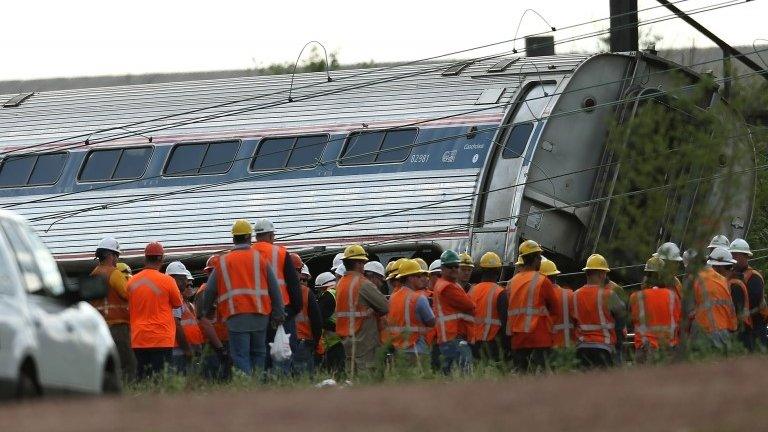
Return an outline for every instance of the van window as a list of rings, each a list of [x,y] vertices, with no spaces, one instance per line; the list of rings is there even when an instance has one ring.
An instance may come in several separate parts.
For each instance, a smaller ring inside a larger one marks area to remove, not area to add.
[[[25,186],[48,185],[55,184],[62,172],[67,158],[67,152],[31,155],[12,156],[3,161],[0,171],[0,187],[12,187]]]
[[[314,166],[321,158],[324,150],[329,140],[329,135],[311,135],[307,136],[269,138],[263,139],[259,144],[251,164],[251,170],[276,170],[285,168],[310,167]]]
[[[203,174],[215,174],[226,173],[231,167],[233,163],[239,147],[239,141],[231,141],[227,142],[183,144],[176,145],[172,150],[165,169],[164,174],[171,176],[179,176]]]
[[[516,124],[509,133],[503,150],[502,157],[506,159],[521,157],[523,152],[524,152],[533,128],[533,124],[531,123]]]
[[[14,269],[16,268],[10,247],[7,243],[1,229],[0,232],[0,269],[3,269],[0,273],[0,294],[14,294],[20,288],[16,286],[16,272]]]
[[[37,266],[35,262],[35,257],[24,236],[16,223],[4,219],[2,226],[8,239],[15,256],[23,281],[25,290],[29,293],[39,293],[43,287],[43,281],[41,277]]]
[[[342,165],[351,165],[401,162],[405,161],[410,153],[417,136],[418,130],[414,128],[388,131],[366,131],[354,132],[349,135],[340,163]]]
[[[102,181],[121,180],[139,178],[143,175],[152,153],[152,147],[142,147],[138,148],[94,150],[87,155],[79,176],[79,181]]]

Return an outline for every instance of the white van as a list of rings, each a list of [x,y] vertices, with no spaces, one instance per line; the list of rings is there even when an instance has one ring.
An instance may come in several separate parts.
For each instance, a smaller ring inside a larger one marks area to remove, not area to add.
[[[23,218],[13,213],[0,210],[0,397],[27,397],[60,392],[88,393],[119,392],[121,387],[119,358],[107,325],[98,311],[85,301],[103,297],[106,293],[106,284],[96,278],[84,278],[77,285],[65,281],[48,249]]]

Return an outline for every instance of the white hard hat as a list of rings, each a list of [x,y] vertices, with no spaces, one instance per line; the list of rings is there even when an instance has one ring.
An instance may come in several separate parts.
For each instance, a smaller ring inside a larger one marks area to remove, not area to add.
[[[385,269],[383,265],[379,262],[377,261],[369,261],[365,264],[364,269],[364,271],[369,271],[377,274],[383,277],[385,277]]]
[[[115,252],[115,253],[119,254],[121,253],[120,248],[119,242],[115,238],[111,237],[107,237],[103,239],[98,243],[97,249],[103,249]]]
[[[187,280],[194,280],[192,273],[188,270],[187,269],[185,273],[187,277]]]
[[[671,242],[666,242],[661,245],[658,249],[655,255],[663,260],[668,261],[672,261],[679,262],[684,261],[680,254],[680,249],[675,243]]]
[[[326,287],[334,285],[336,281],[335,275],[329,272],[325,272],[320,274],[316,277],[315,284],[316,287]]]
[[[710,254],[706,263],[707,265],[714,266],[730,266],[736,262],[733,258],[731,253],[728,249],[721,247],[716,247]]]
[[[689,266],[694,259],[695,259],[698,254],[695,249],[687,249],[682,255],[682,257],[683,263],[685,267]]]
[[[708,247],[709,248],[711,248],[722,247],[727,249],[730,245],[730,243],[727,237],[721,234],[720,234],[713,237]]]
[[[441,261],[440,259],[436,259],[430,264],[429,269],[428,268],[430,274],[433,273],[440,273],[441,271]]]
[[[301,273],[302,275],[311,276],[311,274],[307,265],[305,264],[304,264],[301,269]]]
[[[333,272],[340,266],[343,264],[343,256],[344,256],[343,252],[335,255],[332,265],[331,270]]]
[[[738,238],[731,243],[729,248],[732,253],[743,253],[751,257],[753,254],[748,243],[744,239]]]
[[[343,263],[342,262],[334,271],[334,273],[339,276],[344,276],[346,273],[346,269]]]
[[[270,233],[275,231],[274,226],[270,220],[262,218],[255,221],[253,226],[254,234]]]
[[[187,276],[187,270],[184,264],[179,261],[174,261],[169,263],[166,269],[165,274],[170,275],[182,275]]]

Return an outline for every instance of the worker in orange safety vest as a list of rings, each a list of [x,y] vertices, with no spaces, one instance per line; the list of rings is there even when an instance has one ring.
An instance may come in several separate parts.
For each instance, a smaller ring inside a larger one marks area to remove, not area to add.
[[[548,357],[553,346],[552,323],[550,315],[557,307],[557,300],[554,284],[540,272],[543,251],[539,244],[532,240],[526,240],[520,244],[518,254],[522,259],[523,263],[520,269],[513,277],[508,284],[509,300],[507,326],[507,333],[511,338],[512,360],[513,366],[518,373],[537,372],[548,368]]]
[[[652,257],[647,262],[644,269],[645,275],[644,286],[639,290],[631,294],[629,299],[630,315],[634,330],[635,362],[642,363],[647,361],[657,352],[672,349],[679,345],[679,338],[681,318],[681,302],[674,285],[666,286],[664,274],[666,261],[658,257]]]
[[[441,264],[441,276],[435,285],[433,293],[433,308],[436,319],[436,332],[441,368],[444,374],[449,374],[453,368],[454,364],[458,365],[462,372],[469,372],[473,359],[470,343],[471,331],[474,321],[474,315],[475,305],[459,283],[459,268],[461,260],[459,256],[455,251],[448,249],[442,253],[440,258]]]
[[[229,341],[229,352],[235,367],[246,375],[263,372],[265,366],[266,354],[266,332],[270,321],[275,325],[279,325],[285,317],[280,286],[272,268],[257,250],[251,248],[251,244],[253,228],[247,220],[239,219],[232,225],[233,249],[220,257],[208,279],[200,315],[207,316],[213,304],[217,303],[217,312],[227,326]]]
[[[131,338],[131,346],[137,361],[137,379],[141,381],[162,372],[171,362],[173,348],[177,341],[177,326],[173,310],[181,307],[182,301],[181,294],[173,278],[159,271],[163,261],[164,247],[158,242],[151,242],[144,248],[145,262],[144,269],[131,277],[127,283],[129,306]],[[191,354],[187,347],[185,354]]]
[[[400,264],[398,271],[398,276],[400,280],[400,289],[391,295],[389,302],[389,311],[386,317],[387,333],[389,340],[398,352],[406,355],[410,362],[420,362],[420,358],[426,358],[430,352],[426,342],[426,334],[435,323],[435,318],[424,292],[428,283],[427,273],[417,261],[408,259]]]
[[[298,254],[293,253],[289,254],[293,267],[299,275],[300,286],[302,294],[302,311],[295,317],[298,343],[297,349],[293,354],[292,365],[293,373],[299,375],[305,374],[312,375],[315,367],[314,356],[321,337],[323,324],[320,310],[315,293],[309,287],[309,282],[311,275],[308,268]]]
[[[219,315],[215,303],[211,306],[206,316],[201,314],[207,283],[203,283],[195,292],[195,308],[198,312],[197,316],[199,328],[207,341],[207,345],[203,350],[203,375],[206,379],[221,380],[228,380],[231,376],[232,363],[228,349],[228,333],[226,325]],[[212,255],[208,259],[203,270],[207,279],[211,274],[219,259],[219,255]]]
[[[356,370],[369,371],[375,367],[376,350],[381,346],[378,322],[378,317],[386,315],[388,311],[388,303],[386,298],[379,289],[364,277],[364,265],[368,260],[367,253],[360,245],[352,245],[345,248],[342,260],[345,269],[345,273],[336,286],[336,334],[342,338],[346,359],[346,369],[350,377],[354,378]]]
[[[751,333],[748,339],[747,347],[753,350],[759,348],[762,350],[768,349],[768,335],[766,331],[768,312],[764,290],[765,286],[763,276],[760,272],[749,265],[749,259],[753,254],[748,243],[744,239],[737,238],[731,244],[729,248],[735,262],[732,277],[739,279],[746,285],[748,296],[748,300],[750,307]]]
[[[508,294],[498,283],[503,265],[499,256],[493,252],[486,252],[481,258],[479,263],[481,281],[472,286],[468,294],[474,305],[474,315],[475,321],[471,328],[471,337],[473,357],[498,362],[508,358],[509,344],[502,328],[502,323],[507,323],[507,316]]]
[[[603,255],[593,254],[587,260],[583,270],[586,274],[586,284],[574,292],[571,313],[576,323],[577,349],[576,353],[582,368],[607,367],[613,365],[615,352],[621,349],[623,341],[623,334],[626,306],[615,291],[609,287],[607,282],[610,269]]]
[[[188,271],[181,261],[172,261],[166,268],[165,274],[173,278],[182,297],[182,305],[178,308],[173,308],[173,313],[176,324],[176,342],[174,346],[172,357],[172,364],[178,374],[186,374],[189,366],[192,364],[194,357],[201,355],[202,343],[202,334],[199,329],[197,320],[194,315],[194,311],[189,309],[186,305],[185,294],[187,290],[187,275]],[[193,336],[191,341],[188,336]],[[185,321],[187,325],[185,329]]]
[[[99,264],[91,271],[91,276],[99,276],[106,282],[108,287],[107,296],[103,299],[90,302],[104,317],[116,346],[123,374],[123,379],[127,382],[133,381],[136,376],[136,360],[132,349],[131,351],[128,303],[128,295],[126,287],[127,279],[126,274],[118,267],[125,266],[130,276],[130,269],[127,265],[117,262],[121,253],[119,242],[110,236],[101,240],[98,245],[95,254]]]
[[[706,337],[713,347],[720,349],[726,349],[730,346],[731,332],[737,331],[737,318],[731,295],[727,278],[735,261],[728,249],[719,246],[712,249],[705,266],[698,274],[693,283],[693,293],[694,297],[693,310],[694,321],[692,325],[691,333],[693,339]]]

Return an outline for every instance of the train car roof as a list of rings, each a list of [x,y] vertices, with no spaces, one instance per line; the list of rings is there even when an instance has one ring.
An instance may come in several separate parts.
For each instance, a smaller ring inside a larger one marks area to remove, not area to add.
[[[8,149],[34,145],[36,150],[64,144],[83,142],[88,134],[90,143],[106,142],[110,144],[145,143],[147,138],[137,137],[115,138],[139,133],[152,138],[154,142],[174,142],[205,137],[244,137],[315,130],[330,131],[361,127],[364,122],[385,125],[389,122],[415,121],[439,118],[463,122],[469,120],[498,119],[521,81],[527,78],[569,74],[590,56],[573,54],[538,57],[513,57],[488,59],[465,65],[460,62],[430,63],[379,68],[331,71],[332,82],[327,82],[325,72],[296,74],[291,93],[292,102],[288,102],[291,75],[278,75],[42,92],[38,93],[0,96],[0,148]]]

